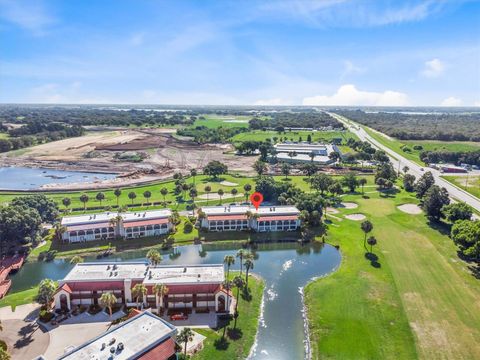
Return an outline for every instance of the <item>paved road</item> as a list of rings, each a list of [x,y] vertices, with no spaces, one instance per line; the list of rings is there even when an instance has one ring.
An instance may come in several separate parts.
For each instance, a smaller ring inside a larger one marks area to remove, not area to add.
[[[352,121],[334,113],[328,113],[341,122],[352,132],[358,136],[360,140],[369,142],[374,146],[386,152],[390,157],[395,168],[400,170],[407,165],[410,168],[409,172],[416,176],[417,179],[425,173],[425,171],[431,171],[434,177],[436,184],[447,189],[451,197],[455,200],[467,203],[468,205],[480,212],[480,199],[457,187],[448,182],[441,177],[442,174],[437,170],[429,168],[425,168],[422,172],[423,168],[414,162],[407,159],[400,154],[381,144],[372,137],[362,128]]]

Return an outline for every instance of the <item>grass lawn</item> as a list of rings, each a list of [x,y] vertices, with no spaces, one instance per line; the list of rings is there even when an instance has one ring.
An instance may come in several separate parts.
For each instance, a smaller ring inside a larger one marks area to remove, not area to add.
[[[356,195],[348,195],[343,199],[359,203],[359,209],[343,210],[336,217],[329,231],[329,242],[339,245],[344,257],[340,270],[331,276],[316,281],[307,287],[306,294],[310,317],[314,352],[328,358],[349,359],[464,359],[480,358],[480,348],[478,344],[480,333],[480,282],[473,277],[466,264],[457,257],[455,246],[443,229],[437,230],[428,225],[423,215],[409,215],[398,210],[396,206],[405,203],[418,203],[413,195],[402,192],[391,198],[383,198],[373,192],[368,200]],[[360,223],[345,219],[341,216],[348,213],[364,213],[374,225],[373,234],[379,242],[374,251],[378,257],[379,268],[372,266],[364,256],[363,235],[359,228]]]
[[[194,127],[199,126],[204,126],[208,128],[229,127],[244,127],[248,128],[249,124],[248,122],[254,117],[252,116],[248,116],[232,115],[224,116],[216,114],[204,114],[202,115],[206,120],[198,119],[193,124]]]
[[[447,176],[442,176],[444,179],[457,186],[477,197],[480,198],[480,176],[454,176],[451,175]]]
[[[273,131],[252,130],[244,133],[237,134],[229,140],[233,143],[239,143],[245,141],[264,141],[267,139],[272,139],[275,137],[279,139],[286,137],[290,140],[299,141],[301,136],[303,141],[307,141],[307,136],[311,135],[313,142],[330,142],[334,138],[342,138],[345,143],[350,138],[358,139],[355,134],[345,131],[344,132],[338,131],[325,132],[317,131],[287,131],[284,133],[280,133]]]
[[[470,142],[463,142],[459,141],[455,142],[449,142],[430,140],[400,140],[392,138],[388,138],[373,130],[365,126],[362,126],[368,134],[383,145],[393,150],[408,159],[422,166],[426,165],[420,160],[420,153],[423,151],[444,150],[449,151],[455,151],[459,152],[462,151],[467,152],[480,150],[480,143]],[[420,145],[424,148],[421,150],[415,150],[412,148],[416,145]],[[403,149],[406,145],[411,151],[406,153]]]
[[[38,286],[33,288],[19,292],[11,294],[6,295],[3,299],[0,300],[0,307],[11,306],[14,311],[17,306],[22,305],[34,302],[34,299],[38,292]]]
[[[260,313],[261,302],[263,295],[264,285],[264,281],[249,275],[249,296],[241,293],[238,307],[239,315],[237,321],[236,330],[233,329],[234,321],[232,320],[226,326],[225,337],[226,341],[222,341],[223,327],[215,330],[211,329],[195,329],[193,330],[207,337],[204,343],[204,349],[191,358],[196,359],[246,359],[254,342],[257,330]],[[234,272],[229,277],[239,274]],[[236,291],[234,288],[234,293],[236,296]]]

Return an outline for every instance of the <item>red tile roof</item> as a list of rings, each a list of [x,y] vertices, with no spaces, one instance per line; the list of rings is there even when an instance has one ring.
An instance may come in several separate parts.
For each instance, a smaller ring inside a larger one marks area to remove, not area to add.
[[[138,357],[138,360],[165,360],[169,358],[175,354],[175,343],[172,338],[168,338],[160,344]]]
[[[66,283],[65,283],[60,287],[58,288],[56,292],[58,292],[62,290],[63,290],[70,294],[72,293],[72,291],[68,284]]]
[[[298,220],[298,216],[296,215],[288,215],[286,216],[278,215],[276,216],[263,216],[258,218],[258,221],[267,221],[284,220]]]
[[[243,214],[235,214],[233,215],[227,215],[211,216],[207,216],[208,221],[228,220],[247,220],[247,216]]]
[[[165,224],[169,222],[169,219],[167,218],[160,218],[162,219],[145,220],[141,221],[137,221],[125,223],[123,224],[125,228],[129,228],[137,226],[142,226],[160,224]]]

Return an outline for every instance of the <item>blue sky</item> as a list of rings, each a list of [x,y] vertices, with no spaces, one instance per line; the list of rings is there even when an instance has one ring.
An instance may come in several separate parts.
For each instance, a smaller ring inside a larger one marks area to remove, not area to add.
[[[76,0],[48,1],[0,0],[0,102],[193,104],[340,105],[409,105],[480,106],[480,1],[419,0],[413,1],[357,1],[351,0],[285,1],[230,1]]]

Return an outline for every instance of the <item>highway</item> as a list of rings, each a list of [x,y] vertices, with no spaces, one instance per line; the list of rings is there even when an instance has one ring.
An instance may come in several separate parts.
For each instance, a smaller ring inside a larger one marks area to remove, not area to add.
[[[400,154],[381,144],[368,134],[364,129],[354,122],[337,114],[329,112],[330,115],[342,123],[353,133],[357,135],[360,140],[367,141],[377,148],[383,150],[390,157],[394,167],[401,170],[406,166],[409,168],[409,173],[413,174],[417,179],[423,175],[426,171],[430,171],[433,175],[435,179],[435,183],[440,186],[446,188],[449,193],[451,198],[457,201],[464,202],[466,203],[478,211],[480,211],[480,199],[457,187],[442,178],[441,177],[442,173],[436,169],[428,168],[424,168],[412,161],[407,159]]]

